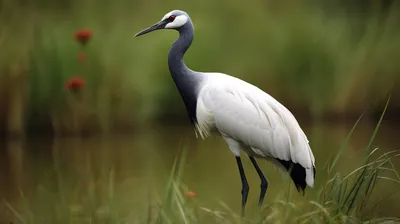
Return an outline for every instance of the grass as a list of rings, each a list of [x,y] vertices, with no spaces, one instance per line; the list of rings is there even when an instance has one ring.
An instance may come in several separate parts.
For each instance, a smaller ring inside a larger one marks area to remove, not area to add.
[[[284,103],[294,112],[309,114],[315,119],[331,114],[357,114],[367,110],[375,110],[386,94],[392,88],[394,97],[400,96],[395,87],[400,69],[396,59],[399,55],[400,45],[398,2],[384,10],[376,6],[377,1],[363,3],[363,13],[353,12],[349,5],[362,4],[354,1],[329,5],[329,1],[298,1],[295,5],[290,1],[254,1],[243,4],[225,0],[217,2],[209,0],[187,4],[181,1],[173,0],[155,5],[146,1],[130,1],[124,0],[95,2],[91,0],[78,1],[74,0],[50,2],[31,0],[24,4],[9,0],[1,0],[0,37],[0,92],[4,93],[0,100],[2,120],[13,120],[5,125],[11,130],[58,129],[58,131],[107,130],[123,126],[136,127],[154,120],[186,117],[183,104],[169,74],[166,61],[167,53],[177,33],[165,31],[138,39],[132,39],[133,33],[153,23],[170,9],[170,5],[190,12],[196,27],[195,41],[185,57],[187,64],[193,69],[203,71],[220,71],[254,83]],[[80,50],[79,45],[72,38],[74,32],[81,28],[91,28],[94,35],[86,50],[87,60],[83,65],[77,62],[76,57]],[[77,104],[63,86],[71,76],[82,76],[86,81],[85,98]],[[72,126],[71,117],[76,117],[78,125]],[[241,15],[239,20],[231,21],[237,15]],[[397,107],[398,100],[392,106]]]
[[[113,169],[106,173],[103,180],[105,184],[100,195],[96,194],[97,186],[90,173],[81,185],[73,192],[84,191],[83,196],[79,198],[66,194],[63,173],[56,161],[53,168],[57,179],[55,188],[58,193],[54,193],[49,189],[45,189],[39,184],[37,188],[38,199],[35,203],[24,196],[24,192],[20,192],[20,203],[12,204],[4,200],[0,204],[0,223],[12,221],[12,223],[95,223],[395,223],[400,222],[400,217],[383,217],[380,212],[388,198],[393,197],[400,194],[400,174],[393,165],[392,160],[400,156],[400,152],[396,151],[383,152],[378,148],[372,148],[372,144],[381,124],[389,102],[389,100],[364,151],[363,162],[351,172],[344,174],[336,171],[343,152],[346,148],[348,142],[362,117],[356,122],[346,139],[334,158],[330,159],[324,166],[319,166],[317,157],[317,188],[312,195],[308,195],[309,200],[297,201],[293,195],[297,193],[292,186],[284,190],[273,199],[266,202],[259,211],[248,211],[245,217],[241,217],[239,212],[231,208],[224,202],[220,202],[220,208],[210,208],[203,202],[195,197],[184,197],[189,190],[182,181],[187,156],[185,146],[177,156],[171,170],[169,180],[165,187],[163,196],[155,199],[149,195],[148,200],[143,200],[137,210],[131,210],[132,204],[126,203],[126,207],[120,205],[124,202],[116,201],[116,194],[124,194],[129,192],[117,192],[113,184],[115,178]],[[378,187],[389,183],[393,184],[393,190],[373,195]]]

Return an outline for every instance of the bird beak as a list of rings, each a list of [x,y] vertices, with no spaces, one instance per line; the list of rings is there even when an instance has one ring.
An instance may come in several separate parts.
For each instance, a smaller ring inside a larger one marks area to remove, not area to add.
[[[134,35],[134,37],[137,37],[153,31],[165,28],[165,25],[169,22],[165,21],[161,21],[141,31]]]

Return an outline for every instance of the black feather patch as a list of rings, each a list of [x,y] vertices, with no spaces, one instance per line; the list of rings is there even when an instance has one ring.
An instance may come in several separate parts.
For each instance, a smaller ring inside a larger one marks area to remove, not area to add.
[[[304,195],[306,186],[307,186],[306,181],[306,171],[304,167],[297,163],[293,163],[292,161],[288,161],[277,159],[276,160],[284,166],[288,172],[290,172],[291,179],[292,179],[296,187],[299,192],[303,191],[303,195]],[[314,171],[314,177],[315,179],[316,170],[315,172],[315,167],[313,167]]]

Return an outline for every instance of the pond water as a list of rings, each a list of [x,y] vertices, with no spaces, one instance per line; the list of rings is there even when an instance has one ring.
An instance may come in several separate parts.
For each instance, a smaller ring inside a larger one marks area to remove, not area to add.
[[[241,197],[241,184],[235,160],[224,141],[219,137],[212,137],[206,140],[196,139],[193,130],[187,126],[160,126],[137,130],[131,134],[117,135],[109,137],[46,139],[40,139],[25,141],[10,141],[0,143],[0,197],[16,208],[27,206],[36,214],[52,213],[52,209],[66,204],[77,207],[90,201],[89,197],[94,198],[97,204],[108,203],[111,199],[120,214],[138,211],[147,205],[149,200],[159,200],[163,195],[168,178],[175,159],[182,147],[189,149],[184,169],[183,181],[189,189],[195,192],[200,203],[206,207],[215,208],[221,200],[239,213]],[[309,189],[304,200],[315,199],[315,194],[326,178],[322,169],[330,157],[335,155],[351,129],[352,124],[308,124],[300,121],[309,139],[316,158],[317,173],[315,189]],[[367,145],[375,124],[363,123],[359,125],[337,166],[337,170],[346,174],[360,164],[363,148]],[[283,179],[281,174],[270,163],[258,160],[269,182],[269,186],[265,201],[272,200],[289,187],[293,188],[292,181]],[[384,122],[373,145],[379,146],[383,152],[400,148],[399,127],[389,122]],[[259,179],[249,160],[243,156],[243,161],[250,188],[247,211],[256,208],[259,191]],[[397,216],[400,203],[399,198],[389,198],[381,215]],[[379,197],[396,186],[386,182],[378,186],[375,193]],[[395,160],[395,166],[400,169],[400,160]],[[301,194],[292,194],[296,197],[302,198]],[[0,224],[2,216],[0,211]]]

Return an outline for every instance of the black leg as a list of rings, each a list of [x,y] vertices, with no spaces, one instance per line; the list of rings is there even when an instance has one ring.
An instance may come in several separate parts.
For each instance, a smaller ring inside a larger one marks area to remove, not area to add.
[[[265,196],[267,188],[268,188],[268,183],[266,179],[253,156],[249,156],[250,159],[259,176],[261,180],[261,184],[260,188],[261,188],[259,200],[259,206],[261,206]]]
[[[243,166],[241,160],[239,156],[237,156],[236,159],[239,170],[242,183],[242,189],[241,194],[242,192],[242,216],[244,216],[245,207],[247,200],[249,191],[249,187],[244,171]]]

